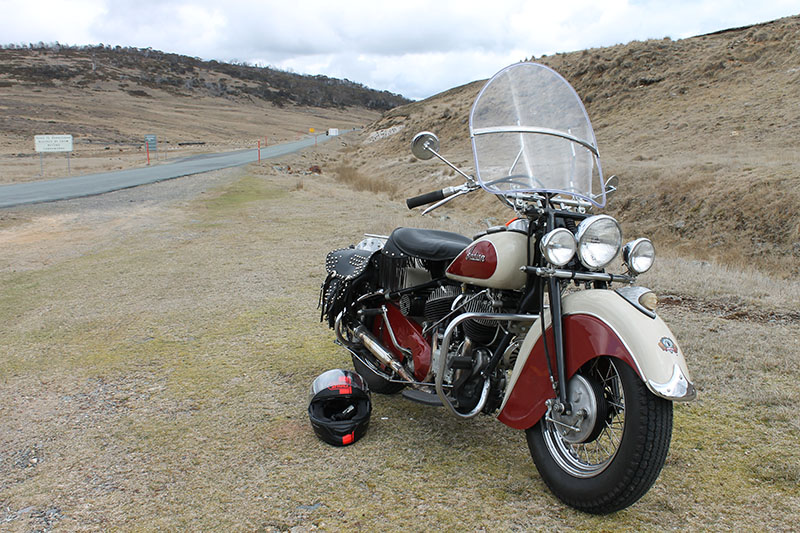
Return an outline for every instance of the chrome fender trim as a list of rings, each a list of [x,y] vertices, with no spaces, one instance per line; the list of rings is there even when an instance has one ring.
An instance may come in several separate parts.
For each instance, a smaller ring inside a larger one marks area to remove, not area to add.
[[[648,388],[658,396],[668,400],[679,401],[691,401],[695,399],[697,395],[695,387],[686,377],[678,364],[674,364],[673,374],[670,380],[665,383],[660,383],[650,380],[647,383]]]

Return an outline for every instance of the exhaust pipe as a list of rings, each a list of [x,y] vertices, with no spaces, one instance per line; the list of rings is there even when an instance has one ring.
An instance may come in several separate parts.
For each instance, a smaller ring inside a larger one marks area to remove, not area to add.
[[[382,345],[362,323],[352,333],[363,345],[371,353],[382,363],[388,366],[402,378],[408,382],[415,383],[414,379],[399,362],[394,357],[389,351],[385,349]]]

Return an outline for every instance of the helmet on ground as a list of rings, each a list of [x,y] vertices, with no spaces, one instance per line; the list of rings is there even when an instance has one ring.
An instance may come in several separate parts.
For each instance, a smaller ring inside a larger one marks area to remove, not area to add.
[[[371,412],[371,404],[368,386],[361,376],[349,370],[335,369],[325,372],[316,378],[312,384],[310,394],[309,417],[317,437],[330,444],[340,446],[351,444],[363,436],[367,429]]]

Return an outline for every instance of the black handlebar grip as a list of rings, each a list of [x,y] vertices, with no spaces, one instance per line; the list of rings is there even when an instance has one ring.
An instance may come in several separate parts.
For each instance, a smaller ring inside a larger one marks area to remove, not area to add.
[[[445,195],[443,189],[431,192],[407,199],[406,203],[409,209],[413,209],[413,208],[438,201],[444,199]]]

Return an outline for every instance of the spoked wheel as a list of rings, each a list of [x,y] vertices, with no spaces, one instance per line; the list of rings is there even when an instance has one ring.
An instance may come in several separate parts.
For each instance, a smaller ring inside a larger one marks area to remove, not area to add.
[[[611,513],[630,506],[645,494],[655,481],[666,459],[672,432],[672,403],[652,394],[631,367],[618,359],[599,358],[591,361],[570,379],[567,389],[572,410],[569,415],[550,412],[526,433],[531,455],[544,481],[557,497],[569,505],[582,511],[597,514]]]

